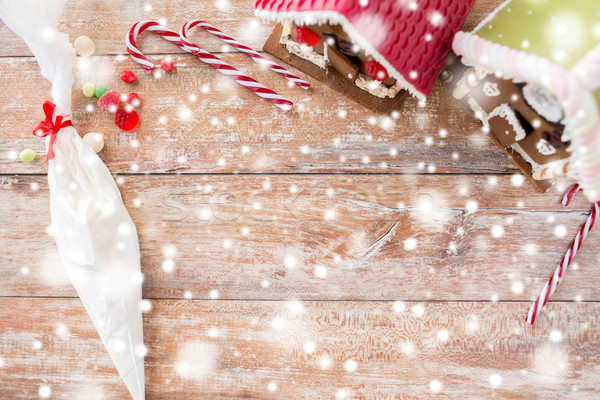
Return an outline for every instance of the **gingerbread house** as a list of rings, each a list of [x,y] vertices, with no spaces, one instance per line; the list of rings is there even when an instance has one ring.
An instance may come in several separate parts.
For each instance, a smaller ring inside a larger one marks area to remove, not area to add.
[[[426,1],[408,0],[321,0],[317,1],[295,0],[256,0],[255,13],[258,17],[278,22],[264,46],[264,50],[337,89],[364,105],[376,111],[387,112],[399,106],[407,92],[420,99],[424,99],[430,92],[450,49],[453,36],[462,26],[475,0],[430,0]]]
[[[453,50],[461,57],[448,64],[442,75],[454,97],[466,103],[489,130],[493,139],[534,184],[541,192],[553,184],[553,178],[566,174],[578,181],[591,202],[600,199],[600,121],[598,115],[600,89],[600,2],[593,0],[581,0],[570,2],[555,0],[536,2],[521,0],[508,0],[470,33],[458,32],[453,43]]]

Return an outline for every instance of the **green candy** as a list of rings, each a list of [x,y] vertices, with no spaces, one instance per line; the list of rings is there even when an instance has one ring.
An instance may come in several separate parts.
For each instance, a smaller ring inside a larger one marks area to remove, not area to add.
[[[102,86],[97,86],[95,89],[95,95],[97,98],[101,98],[108,90],[108,89]]]
[[[90,98],[94,96],[96,87],[90,82],[88,82],[83,85],[83,93],[86,97]]]
[[[36,152],[33,150],[29,148],[25,149],[20,152],[20,160],[24,162],[29,162],[33,161],[36,157]]]

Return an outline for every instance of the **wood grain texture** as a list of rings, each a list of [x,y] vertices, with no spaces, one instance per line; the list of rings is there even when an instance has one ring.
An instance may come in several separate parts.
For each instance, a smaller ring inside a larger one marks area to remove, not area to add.
[[[531,186],[513,187],[511,177],[378,175],[372,176],[285,175],[279,176],[123,176],[117,178],[126,204],[138,229],[145,279],[144,296],[156,298],[183,298],[187,290],[196,298],[208,298],[211,291],[217,291],[221,299],[324,299],[385,300],[401,299],[472,300],[528,300],[534,298],[554,269],[590,211],[582,195],[566,210],[557,201],[559,193],[538,194]],[[52,238],[45,231],[49,224],[47,184],[44,177],[4,177],[0,189],[0,203],[5,205],[0,223],[0,247],[6,249],[0,257],[0,295],[71,296],[76,295],[64,275]],[[583,267],[569,272],[552,300],[598,300],[598,254],[596,246],[600,233],[593,230],[574,260]],[[175,263],[175,269],[167,273],[163,268],[168,259]],[[316,266],[322,266],[327,275],[324,279],[315,275]],[[492,229],[502,229],[503,235],[495,237]],[[415,239],[415,248],[405,247],[410,239]],[[480,208],[468,213],[471,202]],[[19,269],[24,265],[30,267],[26,274]],[[560,238],[553,232],[564,228]],[[489,178],[499,179],[493,186]]]
[[[95,40],[96,54],[126,54],[124,39],[131,26],[139,20],[160,20],[168,27],[178,32],[182,25],[192,19],[201,19],[213,24],[226,33],[254,48],[260,49],[274,24],[267,21],[262,21],[254,17],[253,10],[254,0],[200,0],[196,1],[174,0],[159,2],[152,2],[145,0],[131,0],[125,5],[120,0],[70,0],[65,7],[58,29],[68,34],[72,40],[84,34]],[[0,34],[3,39],[0,57],[31,56],[31,53],[22,40],[0,21]],[[502,3],[502,0],[480,0],[475,5],[465,24],[464,29],[469,30],[476,26],[489,13]],[[140,40],[140,49],[145,53],[182,53],[180,49],[165,41],[150,35],[143,35]],[[190,33],[192,40],[201,45],[206,50],[212,52],[232,51],[231,47],[222,48],[224,43],[214,38],[209,34],[197,29]]]
[[[271,71],[261,71],[244,55],[225,55],[223,59],[295,102],[294,110],[286,113],[191,56],[174,56],[176,72],[156,79],[146,75],[128,58],[118,61],[116,57],[96,57],[78,60],[75,72],[76,80],[73,91],[73,121],[81,136],[91,131],[104,133],[106,145],[99,155],[113,173],[145,173],[318,172],[454,172],[511,172],[517,170],[482,130],[482,125],[438,83],[424,108],[413,97],[406,100],[398,118],[379,115],[368,110],[323,84],[311,80],[312,86],[308,92],[296,87],[290,87],[285,79]],[[43,141],[31,134],[36,122],[43,119],[41,104],[49,95],[50,85],[42,78],[34,61],[28,58],[12,58],[0,63],[0,75],[8,77],[0,81],[0,108],[6,111],[0,123],[0,171],[14,173],[45,173]],[[124,92],[136,91],[143,102],[138,129],[132,132],[121,132],[114,124],[112,114],[96,106],[94,100],[84,97],[80,89],[87,80]],[[34,163],[14,162],[22,148],[32,148],[41,155]],[[138,82],[132,86],[120,81],[117,74],[126,67],[139,72]],[[448,135],[442,139],[439,133],[444,128]],[[188,97],[193,94],[198,98],[193,101]],[[93,107],[91,112],[86,110],[87,104]]]
[[[443,399],[495,398],[510,399],[595,399],[599,390],[600,336],[596,328],[600,320],[600,306],[596,304],[566,303],[552,304],[533,328],[516,316],[528,303],[493,303],[285,302],[156,300],[144,319],[145,343],[149,350],[146,359],[147,399],[332,399],[336,398],[363,399],[385,398],[406,399],[438,398]],[[50,386],[54,398],[101,400],[124,399],[127,395],[78,299],[0,299],[0,347],[4,364],[0,378],[4,399],[34,399],[41,384]],[[442,385],[439,393],[431,394],[430,385],[435,379]],[[41,349],[34,349],[35,340],[40,341]]]

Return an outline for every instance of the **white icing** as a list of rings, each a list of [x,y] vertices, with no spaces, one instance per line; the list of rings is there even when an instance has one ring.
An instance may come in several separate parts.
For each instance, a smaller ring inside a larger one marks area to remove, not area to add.
[[[563,110],[557,99],[552,94],[542,87],[534,84],[527,84],[523,89],[522,93],[525,100],[540,116],[551,122],[557,123],[563,119]]]
[[[324,56],[317,54],[319,53],[314,52],[312,47],[303,46],[296,42],[288,36],[280,38],[280,43],[284,45],[289,52],[301,58],[311,62],[316,65],[323,69],[327,68],[328,63]]]
[[[517,117],[512,109],[505,102],[495,108],[489,115],[489,119],[495,116],[506,119],[508,123],[512,126],[516,134],[515,140],[519,141],[525,138],[526,134]],[[510,132],[504,132],[508,134]]]
[[[308,20],[313,24],[321,24],[340,25],[348,35],[367,55],[372,57],[386,69],[390,77],[394,78],[400,85],[402,89],[406,89],[409,93],[420,100],[425,100],[427,97],[406,80],[404,76],[391,65],[389,61],[378,52],[369,41],[364,38],[344,16],[334,11],[311,11],[299,12],[295,11],[287,12],[273,12],[265,10],[255,10],[255,14],[258,18],[283,22],[290,20],[299,25],[306,24]]]
[[[540,154],[545,155],[551,155],[555,153],[556,153],[556,148],[544,139],[540,139],[536,145],[536,147],[540,153]]]
[[[393,98],[403,89],[397,80],[393,85],[388,87],[384,84],[378,81],[374,80],[367,76],[361,73],[359,73],[355,83],[358,87],[377,97],[382,98],[388,97]]]
[[[496,97],[500,95],[500,91],[498,87],[498,84],[494,82],[485,82],[483,87],[483,91],[486,96],[491,97]]]

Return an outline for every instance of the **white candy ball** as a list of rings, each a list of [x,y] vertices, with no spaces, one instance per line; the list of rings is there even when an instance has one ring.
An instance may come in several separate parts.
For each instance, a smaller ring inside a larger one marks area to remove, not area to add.
[[[87,57],[93,54],[95,50],[95,45],[93,41],[89,37],[85,36],[80,36],[75,40],[74,45],[77,54],[84,57]]]
[[[104,146],[104,142],[103,135],[99,133],[94,132],[90,132],[83,137],[83,141],[91,147],[96,153],[100,152],[103,148]]]

